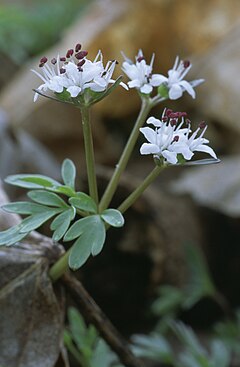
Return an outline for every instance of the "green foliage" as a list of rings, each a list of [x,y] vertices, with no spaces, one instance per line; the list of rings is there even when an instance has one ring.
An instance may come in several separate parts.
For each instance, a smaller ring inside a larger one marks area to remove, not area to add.
[[[108,224],[114,227],[122,227],[124,224],[124,219],[122,215],[118,210],[114,209],[105,209],[101,214],[101,218]]]
[[[180,289],[176,287],[167,285],[160,287],[158,292],[159,296],[152,304],[152,311],[155,315],[163,317],[159,325],[160,329],[170,318],[174,318],[180,310],[187,310],[191,308],[201,299],[208,296],[214,299],[216,295],[216,290],[208,270],[203,254],[197,246],[185,245],[185,253],[186,263],[188,270],[188,279],[186,284]]]
[[[68,330],[65,330],[64,337],[64,341],[65,345],[69,352],[73,355],[80,366],[89,367],[123,367],[118,361],[116,356],[110,349],[103,339],[99,336],[97,331],[94,326],[91,325],[87,326],[79,312],[74,308],[68,308],[68,314],[69,326]]]
[[[15,62],[20,64],[30,56],[37,54],[52,45],[59,40],[64,30],[81,12],[88,3],[86,0],[54,0],[50,2],[46,0],[38,1],[35,0],[25,5],[13,4],[4,4],[0,5],[0,45],[1,51],[8,55]]]
[[[2,209],[11,213],[15,213],[27,216],[20,224],[6,231],[0,232],[0,245],[5,245],[9,246],[18,242],[28,235],[31,231],[36,229],[52,218],[50,228],[53,232],[52,239],[56,241],[62,240],[66,242],[76,240],[71,249],[69,259],[69,265],[73,270],[77,270],[86,262],[90,255],[95,256],[101,252],[106,238],[106,228],[109,224],[114,227],[121,227],[124,223],[124,219],[121,213],[115,209],[106,209],[102,213],[98,213],[98,206],[90,196],[82,192],[75,191],[76,168],[71,160],[67,159],[63,162],[61,171],[64,185],[46,176],[28,174],[8,176],[5,182],[19,187],[29,189],[28,196],[33,202],[17,202],[3,205]],[[83,217],[71,225],[77,215]]]

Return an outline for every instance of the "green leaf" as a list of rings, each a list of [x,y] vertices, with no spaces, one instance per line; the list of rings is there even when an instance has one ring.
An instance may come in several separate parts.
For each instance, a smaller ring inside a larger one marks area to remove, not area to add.
[[[63,180],[66,186],[68,186],[74,189],[75,186],[76,170],[74,163],[69,159],[65,159],[63,162],[61,172]]]
[[[20,231],[18,232],[23,233],[30,232],[36,229],[42,225],[45,222],[55,215],[58,214],[60,209],[49,209],[49,210],[42,213],[39,213],[35,215],[31,215],[31,216],[23,220],[20,225]]]
[[[176,312],[181,306],[185,296],[183,291],[173,286],[172,286],[164,285],[166,286],[161,286],[159,292],[159,298],[158,298],[153,302],[152,306],[152,310],[155,315],[160,316]]]
[[[101,216],[104,221],[114,227],[122,227],[124,224],[124,218],[121,213],[121,212],[115,209],[107,209],[102,212]]]
[[[13,203],[6,204],[1,207],[4,211],[12,213],[23,214],[33,214],[40,213],[47,210],[45,206],[29,202],[15,202]]]
[[[54,232],[52,237],[53,241],[59,241],[64,235],[68,229],[71,222],[74,218],[75,214],[75,212],[73,208],[71,208],[67,210],[58,215],[53,221],[50,226],[51,230],[54,230]]]
[[[101,219],[99,215],[94,215],[94,216],[83,218],[82,221],[85,220],[86,225],[84,227],[84,232],[81,226],[81,235],[74,244],[71,250],[69,258],[69,266],[74,270],[79,269],[87,260],[91,253],[94,256],[100,253],[103,247],[105,241],[106,233],[104,224]],[[86,221],[86,220],[91,218],[91,221]]]
[[[71,197],[76,195],[76,193],[72,188],[67,186],[62,185],[57,187],[51,190],[54,191],[58,193],[63,194],[67,196]]]
[[[93,199],[88,195],[82,192],[78,192],[77,195],[77,197],[70,198],[69,201],[71,204],[72,205],[78,209],[88,212],[92,213],[96,213],[97,211],[97,206]]]
[[[62,185],[58,182],[48,177],[43,175],[31,174],[18,174],[16,175],[11,175],[6,178],[5,181],[9,184],[20,187],[25,188],[31,189],[42,188],[50,188],[60,186]]]
[[[100,216],[94,216],[96,217],[96,221],[90,229],[89,227],[88,236],[88,241],[90,242],[91,246],[91,252],[93,256],[94,256],[98,255],[101,251],[103,247],[106,237],[106,231],[105,226]]]
[[[208,296],[214,296],[216,290],[207,266],[206,261],[201,250],[197,246],[189,245],[185,245],[185,253],[187,264],[189,271],[188,283],[185,288],[185,297],[183,307],[189,309],[202,298]]]
[[[86,335],[87,327],[83,318],[79,312],[75,309],[75,308],[71,307],[68,310],[68,317],[70,330],[74,341],[76,344],[79,350],[81,350],[84,346],[86,344],[85,339],[86,339]]]
[[[45,205],[50,206],[65,208],[67,207],[68,209],[68,205],[64,202],[64,200],[60,198],[57,194],[53,193],[43,190],[32,190],[34,191],[29,191],[27,195],[34,201],[41,204]]]
[[[18,242],[25,237],[28,233],[19,233],[20,228],[20,224],[1,232],[0,233],[0,245],[10,246],[11,245],[17,242]]]
[[[72,270],[76,270],[80,268],[87,260],[89,257],[91,253],[91,247],[88,241],[87,240],[87,235],[84,236],[84,233],[74,244],[71,249],[69,257],[69,266]]]
[[[64,241],[70,241],[75,239],[81,235],[86,229],[87,228],[94,224],[95,220],[95,216],[87,216],[89,217],[82,218],[75,222],[69,229],[64,237]]]

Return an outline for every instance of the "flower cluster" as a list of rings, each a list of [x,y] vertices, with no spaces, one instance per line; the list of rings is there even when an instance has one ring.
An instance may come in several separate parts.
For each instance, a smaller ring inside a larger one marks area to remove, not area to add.
[[[154,157],[160,159],[160,163],[178,164],[183,161],[190,161],[196,151],[200,152],[204,152],[217,159],[216,155],[212,148],[206,145],[210,142],[203,137],[204,134],[207,128],[206,122],[201,122],[195,132],[192,133],[191,128],[191,121],[186,118],[186,112],[174,112],[170,109],[165,109],[161,120],[152,117],[148,118],[147,123],[152,124],[155,128],[146,127],[140,128],[140,130],[148,141],[141,146],[140,151],[141,155],[153,154]]]
[[[100,50],[93,62],[87,59],[88,52],[84,50],[81,50],[81,45],[77,44],[74,49],[70,49],[67,51],[65,56],[54,58],[49,63],[47,57],[42,57],[38,66],[41,68],[42,73],[32,70],[43,82],[38,88],[37,91],[41,92],[45,92],[49,90],[58,94],[67,91],[70,97],[75,98],[83,94],[86,89],[89,89],[94,92],[105,92],[109,84],[114,84],[116,81],[112,77],[117,61],[115,60],[109,61],[104,68],[103,61],[103,57]],[[38,98],[38,93],[36,93],[34,97],[34,102]],[[127,86],[121,82],[120,85],[127,89]]]
[[[168,98],[174,100],[180,98],[185,90],[195,99],[195,93],[194,88],[203,82],[205,80],[201,79],[188,82],[184,78],[191,68],[192,64],[188,61],[179,61],[179,57],[176,58],[173,68],[168,71],[168,77],[161,74],[152,74],[153,69],[154,53],[152,57],[150,64],[148,66],[141,50],[140,49],[136,58],[136,62],[134,63],[123,54],[125,61],[123,62],[122,69],[131,81],[127,83],[129,88],[135,88],[144,94],[150,94],[154,87],[162,86],[166,89]],[[158,91],[160,95],[163,91],[164,93],[163,88],[160,87]]]

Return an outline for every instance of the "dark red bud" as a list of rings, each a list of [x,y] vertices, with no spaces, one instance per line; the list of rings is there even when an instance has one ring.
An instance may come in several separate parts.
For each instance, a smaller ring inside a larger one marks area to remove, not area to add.
[[[84,65],[85,61],[86,60],[82,60],[76,64],[78,65],[76,66],[80,67]]]
[[[66,54],[66,58],[70,58],[74,53],[74,50],[73,49],[69,49]]]
[[[46,58],[45,56],[40,59],[40,64],[44,64],[48,61],[47,56]]]
[[[198,126],[199,126],[200,129],[204,129],[206,127],[206,123],[203,121],[201,122],[200,122]]]
[[[78,60],[83,59],[86,55],[87,57],[88,52],[83,50],[84,51],[81,51],[76,54],[75,55],[75,56]]]
[[[184,68],[188,68],[190,65],[190,61],[188,60],[184,60],[183,63]]]
[[[179,140],[179,136],[175,136],[173,140],[173,142],[178,142]]]
[[[140,61],[144,60],[146,59],[142,56],[140,56],[137,58],[137,62],[142,62]]]
[[[81,47],[81,44],[77,43],[79,44],[76,44],[75,48],[75,52],[78,53],[81,49],[82,45]]]

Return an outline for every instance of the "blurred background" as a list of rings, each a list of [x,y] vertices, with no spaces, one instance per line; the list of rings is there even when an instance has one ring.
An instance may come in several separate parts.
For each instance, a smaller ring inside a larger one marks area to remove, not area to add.
[[[122,51],[132,59],[141,47],[148,61],[155,52],[155,71],[164,74],[171,68],[177,54],[182,59],[188,59],[194,64],[187,80],[204,78],[206,82],[196,89],[197,97],[194,101],[186,93],[182,99],[158,106],[153,112],[155,117],[159,117],[164,107],[188,112],[189,118],[197,124],[204,119],[208,125],[207,136],[221,161],[218,165],[178,168],[168,168],[126,215],[126,226],[116,234],[109,231],[108,241],[102,254],[88,263],[78,274],[91,294],[124,335],[149,332],[163,315],[161,305],[154,317],[150,310],[152,302],[158,297],[158,288],[167,285],[182,290],[193,274],[189,269],[189,263],[196,263],[195,270],[201,268],[194,285],[198,295],[188,308],[178,307],[177,317],[194,328],[195,332],[208,333],[211,327],[235,312],[240,303],[240,134],[239,104],[240,86],[240,0],[234,0],[63,0],[43,1],[27,0],[1,0],[0,8],[0,179],[15,173],[42,173],[58,179],[62,160],[67,157],[72,159],[78,168],[79,188],[84,188],[86,180],[80,116],[76,108],[41,98],[33,104],[33,88],[37,88],[40,81],[30,70],[36,69],[41,56],[53,57],[80,42],[89,52],[89,58],[94,58],[98,50],[102,50],[105,60],[117,59],[119,63],[117,73],[121,73]],[[112,169],[116,163],[139,110],[140,103],[137,93],[120,88],[92,109],[94,141],[99,184],[103,191]],[[117,206],[151,169],[154,163],[147,157],[140,157],[137,148],[112,204]],[[6,191],[12,200],[20,199],[24,193],[6,185]],[[203,286],[206,273],[214,287],[213,293]],[[193,258],[186,254],[186,246],[192,246],[198,254]],[[233,360],[231,365],[239,366],[240,362]],[[48,235],[47,229],[43,228],[43,232]],[[171,298],[171,289],[167,296]]]

